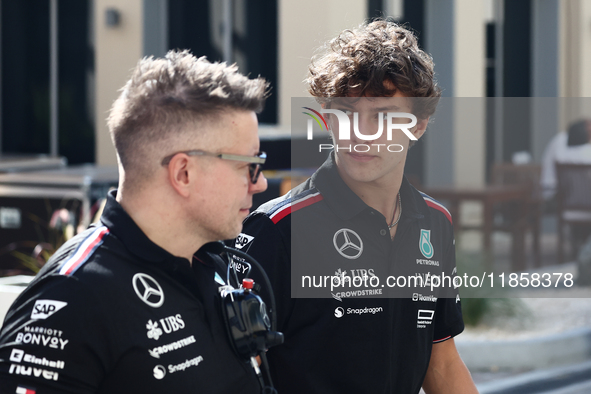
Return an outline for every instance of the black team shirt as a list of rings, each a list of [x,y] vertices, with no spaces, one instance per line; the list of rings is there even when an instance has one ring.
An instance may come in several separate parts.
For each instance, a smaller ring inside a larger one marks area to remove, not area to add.
[[[340,177],[331,156],[312,177],[286,195],[262,205],[246,219],[242,234],[235,240],[235,246],[254,257],[263,265],[271,280],[277,301],[278,329],[285,334],[285,344],[267,351],[274,383],[279,393],[418,393],[426,373],[433,343],[442,342],[460,333],[464,329],[459,298],[432,291],[430,287],[393,289],[383,286],[388,275],[455,274],[455,250],[451,215],[441,204],[416,190],[404,179],[401,188],[402,214],[394,240],[391,240],[386,219],[352,192]],[[341,277],[374,279],[378,276],[381,285],[332,289],[320,280],[329,275]],[[301,278],[306,275],[321,279],[304,282]],[[399,291],[392,296],[388,291]]]
[[[195,255],[192,266],[186,259],[175,257],[150,241],[116,201],[114,191],[109,196],[100,224],[78,235],[61,248],[12,306],[6,317],[0,335],[0,393],[48,394],[79,393],[260,393],[260,387],[251,367],[236,357],[227,338],[223,323],[212,255],[202,249]]]

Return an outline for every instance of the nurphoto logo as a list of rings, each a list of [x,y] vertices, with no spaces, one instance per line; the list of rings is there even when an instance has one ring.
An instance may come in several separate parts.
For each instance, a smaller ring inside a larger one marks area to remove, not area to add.
[[[363,134],[359,129],[359,112],[353,112],[353,133],[358,140],[367,141],[374,141],[380,138],[384,132],[384,116],[386,120],[386,135],[388,141],[392,141],[394,130],[400,130],[411,140],[417,141],[417,139],[410,130],[417,124],[417,120],[416,116],[410,113],[402,112],[378,112],[378,130],[373,134]],[[344,141],[351,140],[351,118],[344,111],[336,109],[320,109],[320,112],[309,107],[301,107],[311,112],[301,112],[311,118],[307,120],[307,140],[313,140],[314,129],[314,120],[322,130],[330,131],[327,120],[322,114],[330,114],[335,116],[338,122],[338,135],[333,136],[340,141]],[[400,152],[404,149],[402,145],[398,144],[352,144],[348,146],[342,146],[330,144],[319,144],[319,151],[333,149],[360,152],[368,152],[372,146],[377,147],[378,152],[383,149],[393,153]],[[397,123],[403,119],[411,120],[407,123]]]

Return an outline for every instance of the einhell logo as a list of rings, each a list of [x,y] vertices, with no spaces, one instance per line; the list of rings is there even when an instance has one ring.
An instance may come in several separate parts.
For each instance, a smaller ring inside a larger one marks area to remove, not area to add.
[[[353,112],[353,133],[358,140],[365,141],[374,141],[380,138],[384,132],[384,116],[386,119],[386,134],[388,142],[392,140],[394,130],[400,130],[411,140],[418,140],[409,129],[417,125],[417,120],[416,116],[410,113],[402,112],[378,112],[378,130],[372,134],[362,134],[359,129],[359,112]],[[335,116],[338,122],[338,135],[332,136],[340,141],[351,140],[351,118],[343,111],[335,109],[321,109],[318,111],[308,107],[301,107],[311,112],[301,112],[310,117],[307,121],[307,140],[313,140],[313,134],[314,120],[322,130],[329,130],[328,123],[323,114],[330,114]],[[331,149],[360,152],[368,152],[372,146],[377,147],[378,153],[381,149],[391,152],[402,152],[403,146],[399,144],[373,144],[352,144],[347,146],[328,144],[319,144],[319,151]],[[401,120],[410,120],[410,122],[402,123],[397,123]]]

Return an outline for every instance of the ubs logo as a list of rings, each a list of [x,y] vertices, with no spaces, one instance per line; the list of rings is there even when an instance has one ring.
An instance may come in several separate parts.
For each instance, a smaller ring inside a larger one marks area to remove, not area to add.
[[[360,237],[357,233],[352,230],[344,228],[337,231],[333,238],[333,243],[338,253],[342,256],[348,259],[356,259],[362,254],[363,250],[363,243]]]
[[[180,314],[164,318],[159,320],[162,327],[160,329],[158,322],[154,321],[154,322],[150,319],[146,325],[147,333],[147,337],[151,339],[158,340],[160,336],[164,333],[169,334],[185,328],[185,324]]]
[[[146,304],[154,308],[158,308],[164,304],[164,294],[163,290],[157,281],[147,274],[141,273],[134,274],[132,281],[133,287],[138,297]]]

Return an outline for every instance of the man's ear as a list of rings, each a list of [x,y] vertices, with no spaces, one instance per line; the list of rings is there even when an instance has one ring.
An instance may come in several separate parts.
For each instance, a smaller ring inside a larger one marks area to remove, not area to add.
[[[188,155],[181,153],[174,156],[168,164],[168,179],[173,189],[180,195],[184,197],[188,196],[190,191],[189,187],[195,172],[192,168],[194,161],[191,161]]]
[[[429,122],[429,117],[425,119],[417,119],[417,124],[411,131],[416,138],[420,139],[425,132]]]

